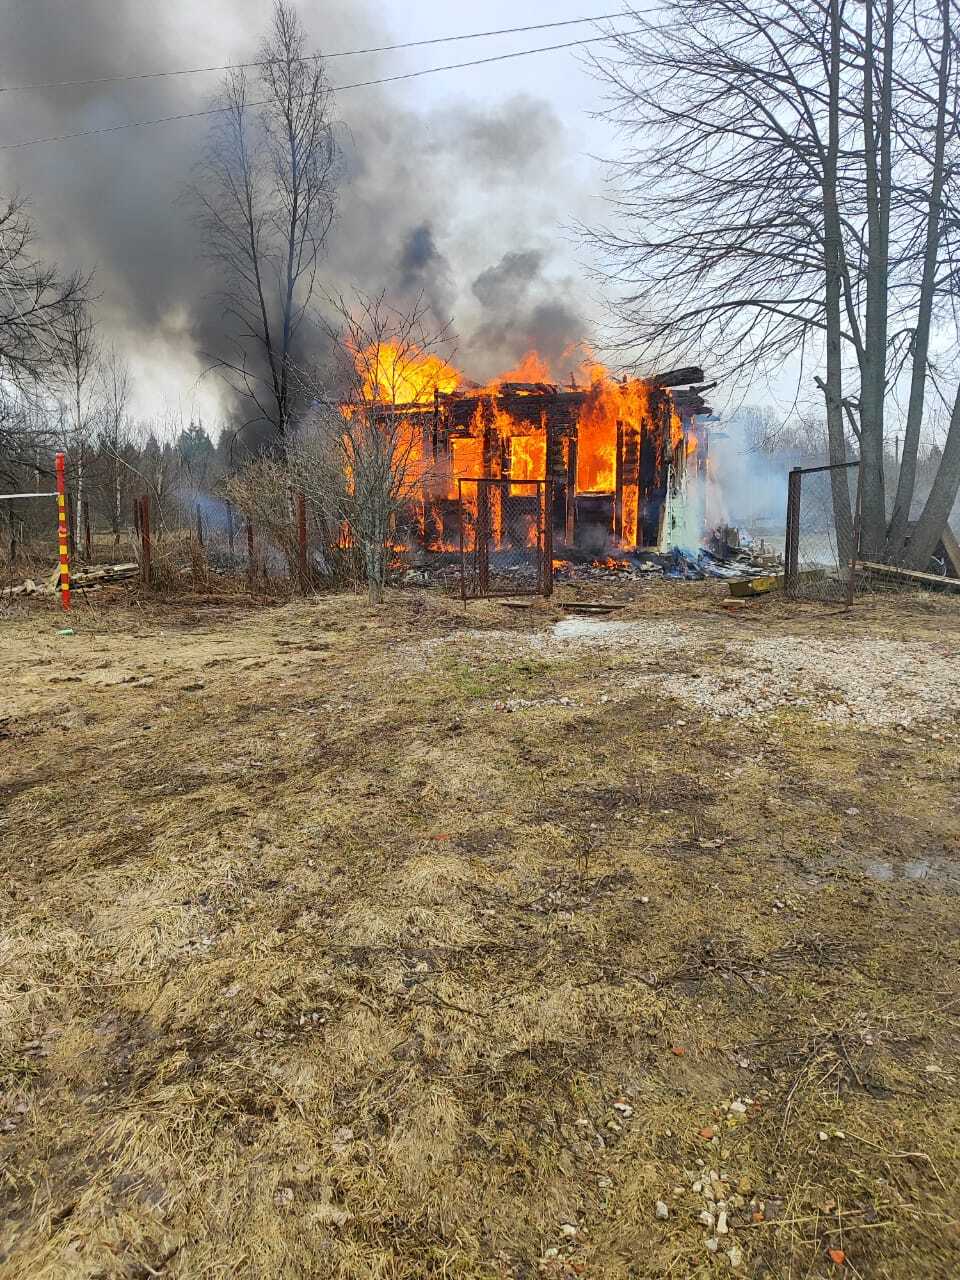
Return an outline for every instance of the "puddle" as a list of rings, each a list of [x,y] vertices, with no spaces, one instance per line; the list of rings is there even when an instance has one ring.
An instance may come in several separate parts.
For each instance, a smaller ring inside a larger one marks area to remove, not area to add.
[[[960,859],[937,851],[928,851],[923,857],[905,860],[871,857],[862,857],[850,852],[839,858],[831,858],[803,879],[812,888],[819,888],[830,879],[830,873],[840,868],[855,872],[860,871],[869,879],[882,884],[918,887],[922,885],[939,892],[960,893]]]
[[[924,858],[902,862],[879,860],[868,860],[863,865],[864,873],[873,880],[884,883],[890,883],[900,881],[922,881],[941,886],[948,885],[955,890],[960,888],[960,863],[941,857],[929,856]]]

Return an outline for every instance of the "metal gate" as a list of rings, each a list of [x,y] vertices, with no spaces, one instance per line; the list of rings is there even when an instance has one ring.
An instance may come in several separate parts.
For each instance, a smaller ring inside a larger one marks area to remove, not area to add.
[[[550,485],[543,481],[478,478],[458,481],[461,566],[461,591],[463,599],[543,594],[549,597],[553,588]]]
[[[852,602],[854,589],[854,567],[859,539],[860,507],[860,465],[858,461],[807,468],[793,468],[789,474],[784,561],[784,591],[789,598]]]

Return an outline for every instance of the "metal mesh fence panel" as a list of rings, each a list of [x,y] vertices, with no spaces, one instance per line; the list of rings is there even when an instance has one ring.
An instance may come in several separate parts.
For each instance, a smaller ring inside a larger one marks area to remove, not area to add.
[[[854,570],[857,523],[859,462],[795,470],[790,472],[788,488],[784,589],[787,596],[796,599],[850,602],[854,586]]]
[[[461,586],[464,599],[481,597],[549,594],[552,584],[552,563],[550,545],[548,486],[543,481],[515,481],[495,479],[476,479],[459,481],[461,560]]]

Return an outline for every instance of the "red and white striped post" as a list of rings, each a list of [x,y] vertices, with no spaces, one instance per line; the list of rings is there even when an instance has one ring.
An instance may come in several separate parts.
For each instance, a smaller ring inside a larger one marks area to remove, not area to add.
[[[64,611],[69,611],[71,602],[68,541],[68,531],[66,503],[65,466],[65,454],[59,451],[56,455],[56,484],[58,511],[58,530],[61,602]]]

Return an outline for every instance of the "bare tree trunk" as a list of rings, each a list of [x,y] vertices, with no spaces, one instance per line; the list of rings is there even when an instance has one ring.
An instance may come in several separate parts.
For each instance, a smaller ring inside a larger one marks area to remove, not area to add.
[[[376,529],[372,529],[369,537],[365,544],[365,564],[368,587],[368,596],[370,604],[380,604],[384,601],[386,572],[385,533],[381,536]]]
[[[84,474],[85,452],[83,440],[78,438],[75,467],[76,485],[75,529],[74,534],[76,546],[83,546],[82,514],[84,501]]]
[[[841,224],[837,198],[838,162],[840,143],[839,101],[840,85],[840,29],[839,0],[830,0],[830,28],[828,134],[823,177],[826,356],[826,378],[823,384],[828,434],[829,460],[835,465],[846,461],[846,442],[843,411],[841,306],[843,289],[841,262]],[[839,559],[841,564],[848,563],[853,553],[853,523],[846,471],[831,472],[831,489]]]
[[[333,219],[338,153],[330,113],[330,92],[321,58],[307,54],[306,34],[291,0],[274,0],[270,32],[260,48],[258,102],[251,103],[244,71],[230,71],[223,88],[223,112],[206,157],[206,173],[191,190],[209,250],[228,285],[223,299],[238,357],[220,364],[238,391],[253,401],[258,419],[272,427],[274,450],[285,460],[294,408],[292,364],[305,311],[315,290],[319,259]]]
[[[911,346],[911,384],[896,495],[887,538],[887,558],[898,561],[903,555],[916,482],[918,452],[924,412],[930,333],[939,261],[941,205],[945,176],[945,158],[952,36],[950,16],[951,0],[940,0],[942,31],[939,63],[936,117],[934,131],[931,185],[926,226],[924,255],[916,324]],[[920,565],[910,556],[910,563],[919,568],[924,567],[929,559],[929,552]]]
[[[99,354],[93,321],[86,303],[78,302],[68,310],[64,341],[60,347],[62,359],[61,372],[62,384],[69,386],[73,419],[72,428],[75,451],[76,506],[71,528],[77,544],[82,545],[83,531],[82,518],[85,484],[85,469],[87,436],[92,416],[92,385],[95,379]]]
[[[867,0],[866,8],[863,63],[863,121],[868,237],[867,249],[864,348],[861,366],[860,412],[862,487],[861,536],[865,554],[875,559],[883,545],[886,529],[884,454],[889,274],[889,229],[891,186],[893,19],[893,0],[884,0],[879,73],[879,101],[875,97],[878,55],[874,0]]]
[[[958,389],[954,402],[946,441],[943,448],[941,460],[932,488],[919,518],[911,533],[907,550],[907,561],[913,567],[925,570],[945,529],[960,488],[960,389]]]
[[[119,440],[117,440],[113,461],[113,505],[112,522],[115,548],[119,548],[121,537],[121,465],[119,455]]]

